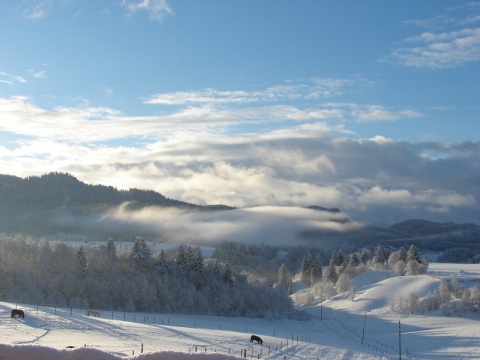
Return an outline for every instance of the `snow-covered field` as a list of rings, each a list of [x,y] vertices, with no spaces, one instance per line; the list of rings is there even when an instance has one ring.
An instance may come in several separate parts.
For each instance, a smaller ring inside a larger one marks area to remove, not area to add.
[[[353,279],[352,284],[357,290],[353,300],[351,294],[339,295],[319,305],[304,309],[313,315],[312,320],[306,321],[213,317],[186,315],[102,312],[100,317],[87,317],[84,309],[59,309],[32,305],[0,303],[0,359],[50,359],[72,359],[107,360],[124,358],[157,359],[212,358],[223,359],[227,356],[272,359],[399,359],[399,339],[401,343],[402,358],[429,359],[480,359],[480,333],[478,320],[471,315],[460,317],[446,317],[438,313],[426,313],[422,315],[410,315],[404,312],[392,311],[390,303],[400,296],[415,290],[423,295],[439,286],[439,279],[454,276],[465,286],[475,285],[480,279],[480,265],[437,264],[431,263],[429,275],[398,277],[391,277],[390,271],[368,272]],[[23,309],[26,315],[24,319],[12,319],[9,312],[16,307]],[[250,343],[250,334],[260,335],[264,341],[263,345]]]

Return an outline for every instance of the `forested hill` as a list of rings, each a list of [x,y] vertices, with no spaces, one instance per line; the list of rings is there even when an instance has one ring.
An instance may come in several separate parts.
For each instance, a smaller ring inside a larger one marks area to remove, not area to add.
[[[226,206],[201,206],[167,198],[159,193],[153,191],[140,189],[118,190],[114,187],[101,185],[89,185],[82,182],[70,174],[57,172],[39,176],[33,176],[24,179],[8,175],[0,175],[0,209],[10,212],[29,210],[51,210],[62,206],[83,207],[104,205],[115,206],[128,201],[134,203],[140,207],[152,205],[171,207],[207,209],[230,209]]]
[[[131,208],[139,208],[150,206],[173,207],[187,209],[210,210],[225,210],[233,208],[221,205],[201,206],[167,198],[161,194],[153,191],[137,189],[119,190],[110,186],[85,184],[70,174],[56,172],[43,175],[24,178],[7,175],[0,175],[0,221],[1,231],[45,234],[47,226],[53,233],[59,230],[52,228],[51,213],[61,211],[78,214],[85,214],[98,213],[127,202]]]

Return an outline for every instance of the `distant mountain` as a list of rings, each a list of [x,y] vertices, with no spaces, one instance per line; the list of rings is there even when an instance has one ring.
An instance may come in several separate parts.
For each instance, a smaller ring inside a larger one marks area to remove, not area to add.
[[[345,251],[350,252],[356,251],[362,247],[372,247],[378,245],[396,248],[402,246],[407,249],[413,243],[424,251],[441,252],[447,249],[460,248],[471,250],[475,253],[480,253],[480,226],[470,223],[457,224],[452,222],[444,223],[440,223],[422,219],[409,219],[393,225],[387,228],[382,228],[374,226],[367,226],[350,232],[326,234],[321,231],[306,231],[301,234],[313,244],[319,244],[333,248],[341,248]]]
[[[170,199],[155,191],[136,189],[118,190],[110,186],[85,184],[70,174],[54,172],[40,176],[22,178],[9,175],[0,175],[0,232],[16,232],[40,235],[57,233],[65,230],[55,224],[53,217],[61,212],[78,215],[87,215],[98,214],[127,202],[130,209],[138,209],[150,206],[155,206],[204,211],[221,210],[229,210],[234,208],[223,205],[202,206],[176,200]]]

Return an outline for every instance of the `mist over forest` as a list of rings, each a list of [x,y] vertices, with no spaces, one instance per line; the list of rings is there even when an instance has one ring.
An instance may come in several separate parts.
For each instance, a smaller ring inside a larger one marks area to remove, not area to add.
[[[358,222],[340,209],[323,207],[319,204],[303,207],[264,206],[245,208],[236,208],[218,204],[203,206],[170,199],[154,191],[139,189],[119,190],[109,186],[85,184],[71,175],[63,173],[51,173],[40,176],[24,178],[0,174],[0,225],[3,233],[13,236],[17,234],[35,237],[44,237],[55,240],[74,241],[82,240],[103,241],[110,237],[120,241],[130,241],[138,235],[149,241],[178,244],[215,245],[229,240],[245,244],[265,244],[279,246],[319,246],[327,251],[342,248],[351,252],[362,246],[373,246],[379,243],[408,246],[409,241],[420,238],[422,248],[439,251],[458,246],[473,248],[480,228],[474,224],[436,223],[425,220],[411,219],[387,228],[380,228]]]

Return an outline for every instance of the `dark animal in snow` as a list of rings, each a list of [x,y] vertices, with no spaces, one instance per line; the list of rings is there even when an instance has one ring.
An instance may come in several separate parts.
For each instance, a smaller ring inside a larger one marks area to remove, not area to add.
[[[11,318],[24,318],[25,316],[24,311],[19,309],[13,309],[11,312]]]
[[[250,339],[250,342],[254,342],[254,341],[258,343],[259,344],[263,344],[263,340],[258,336],[254,335],[252,335]]]

